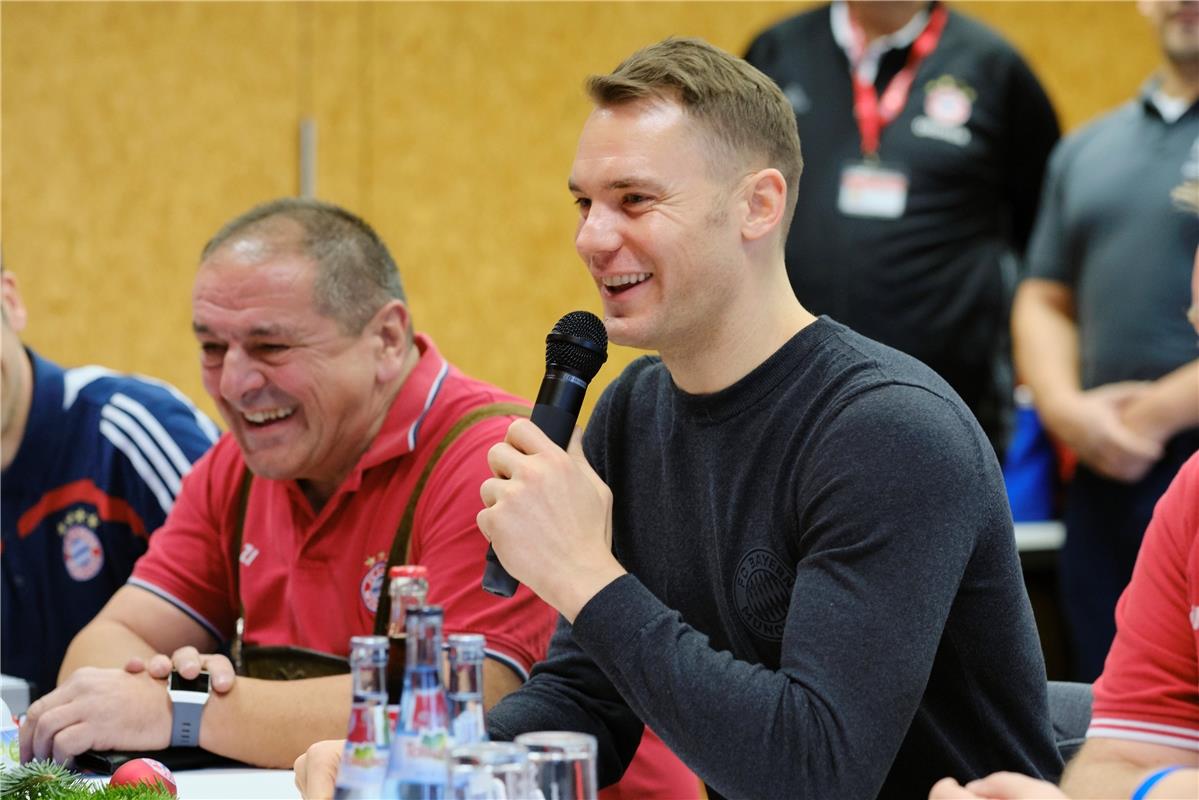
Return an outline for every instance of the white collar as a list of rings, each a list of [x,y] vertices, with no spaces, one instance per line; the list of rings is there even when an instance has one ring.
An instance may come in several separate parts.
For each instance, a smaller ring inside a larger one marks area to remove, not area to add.
[[[1163,119],[1168,124],[1173,124],[1185,114],[1192,104],[1185,99],[1172,96],[1165,93],[1159,86],[1149,94],[1148,98]]]
[[[865,50],[856,66],[856,76],[864,83],[873,84],[877,76],[878,64],[883,54],[891,50],[903,49],[911,45],[927,26],[929,18],[929,8],[925,7],[916,13],[911,20],[895,32],[882,36],[867,44]],[[836,0],[832,3],[830,17],[832,33],[835,40],[846,54],[852,66],[857,54],[848,8],[844,0]]]

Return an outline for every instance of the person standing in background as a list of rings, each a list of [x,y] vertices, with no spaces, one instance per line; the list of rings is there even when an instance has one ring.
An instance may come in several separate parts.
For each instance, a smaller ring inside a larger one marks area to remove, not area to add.
[[[1115,632],[1113,610],[1131,575],[1141,540],[1156,502],[1186,459],[1199,448],[1199,370],[1194,335],[1184,319],[1190,267],[1199,239],[1199,217],[1177,202],[1178,194],[1198,193],[1193,182],[1199,169],[1199,2],[1142,2],[1139,7],[1159,36],[1164,64],[1136,98],[1065,139],[1052,156],[1041,209],[1028,254],[1029,276],[1018,289],[1013,315],[1016,366],[1032,390],[1035,405],[1047,429],[1078,456],[1079,463],[1067,494],[1064,518],[1067,534],[1059,564],[1063,606],[1073,651],[1073,678],[1090,682],[1099,674]]]
[[[863,334],[919,358],[945,378],[975,414],[1001,458],[1010,426],[1012,385],[1008,337],[1010,298],[1036,211],[1046,160],[1060,133],[1055,113],[1039,82],[1013,48],[985,26],[936,2],[834,2],[786,20],[761,33],[750,46],[745,59],[777,81],[796,112],[807,167],[787,245],[786,258],[792,289],[815,314],[827,314]]]
[[[2,355],[0,359],[2,420],[0,513],[3,548],[0,558],[0,606],[2,610],[1,671],[31,683],[30,699],[53,689],[68,644],[126,581],[136,560],[147,550],[149,536],[164,522],[192,465],[220,435],[215,425],[174,387],[152,379],[119,374],[100,365],[65,369],[23,346],[20,336],[28,317],[15,274],[0,267],[2,286]]]

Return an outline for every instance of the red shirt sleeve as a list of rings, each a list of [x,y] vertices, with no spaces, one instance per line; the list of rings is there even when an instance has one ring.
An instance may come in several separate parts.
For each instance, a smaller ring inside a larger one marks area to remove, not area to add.
[[[486,459],[489,448],[503,439],[512,418],[502,417],[480,421],[462,434],[444,453],[434,469],[417,505],[410,561],[428,566],[430,585],[429,603],[444,606],[446,633],[480,633],[485,636],[488,655],[508,664],[525,678],[534,663],[544,658],[558,614],[523,585],[512,598],[498,598],[480,588],[488,542],[475,524],[477,513],[483,509],[479,486],[492,475]]]
[[[1093,713],[1088,737],[1119,738],[1199,750],[1199,453],[1186,463],[1157,505],[1141,547],[1130,584],[1119,601],[1116,613],[1117,633],[1102,674],[1094,687]]]
[[[234,441],[227,433],[193,468],[183,480],[181,490],[165,523],[151,538],[148,551],[135,565],[128,583],[151,592],[174,605],[200,624],[223,644],[231,638],[239,610],[233,587],[230,548],[232,543],[233,515],[244,469]]]

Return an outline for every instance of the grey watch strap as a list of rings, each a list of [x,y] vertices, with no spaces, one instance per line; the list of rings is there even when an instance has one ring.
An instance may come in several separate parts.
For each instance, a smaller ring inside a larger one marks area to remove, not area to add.
[[[199,745],[200,724],[205,706],[205,702],[191,702],[174,700],[171,738],[170,745],[174,747],[195,747]]]

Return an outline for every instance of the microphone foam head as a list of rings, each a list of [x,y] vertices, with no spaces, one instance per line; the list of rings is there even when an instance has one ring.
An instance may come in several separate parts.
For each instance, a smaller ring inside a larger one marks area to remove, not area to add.
[[[589,382],[598,372],[607,357],[607,333],[603,322],[595,315],[586,311],[575,311],[567,314],[560,319],[546,339],[546,360],[547,368],[552,366],[567,369]]]

